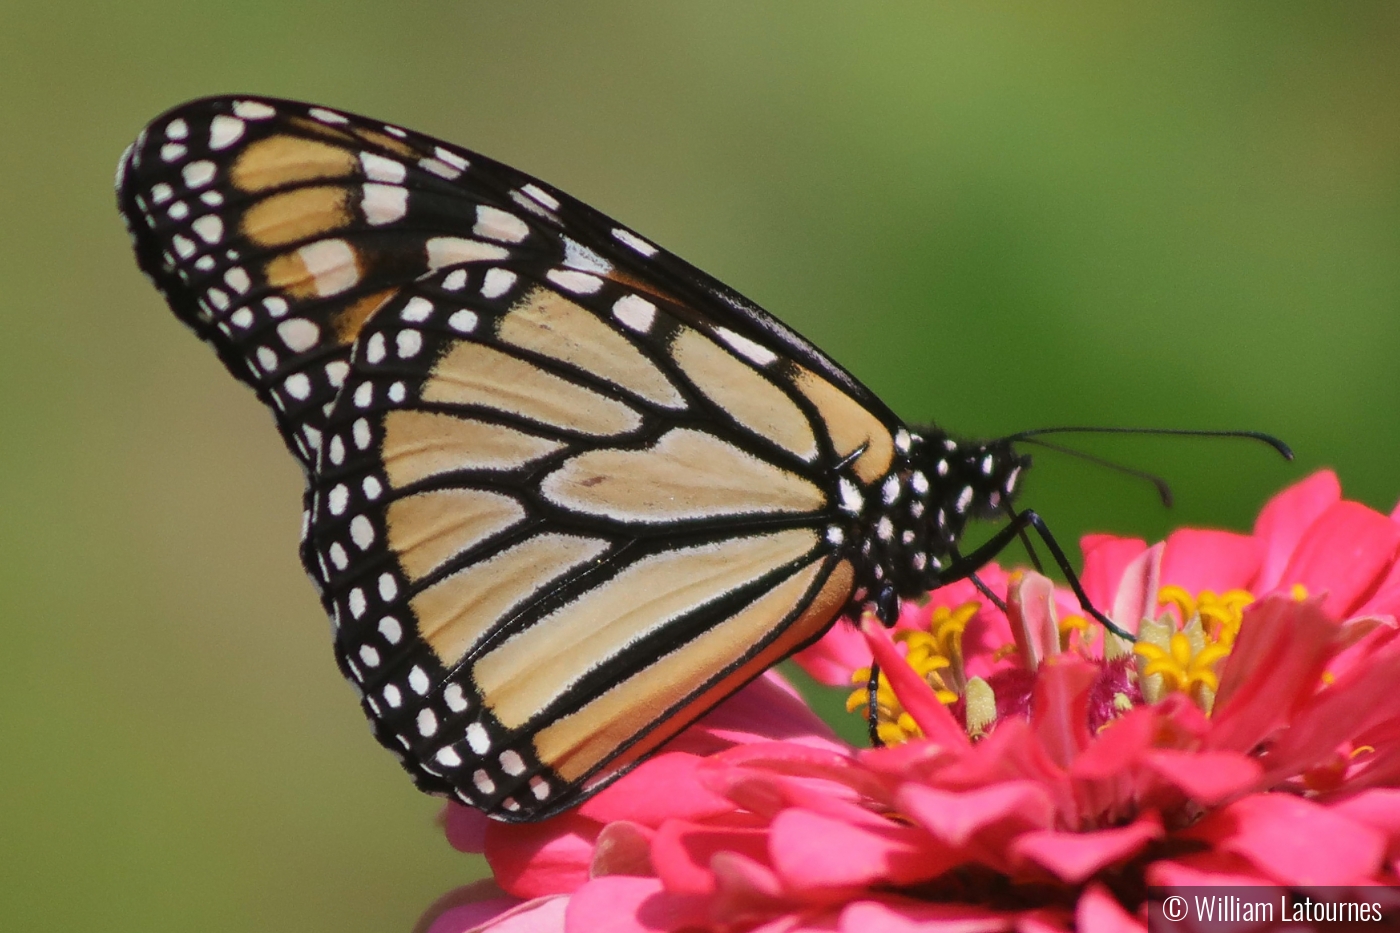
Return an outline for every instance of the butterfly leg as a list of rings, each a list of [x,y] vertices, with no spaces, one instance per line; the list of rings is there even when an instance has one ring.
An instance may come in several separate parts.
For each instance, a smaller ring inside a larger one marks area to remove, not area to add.
[[[1034,529],[1045,545],[1055,564],[1061,571],[1083,610],[1114,635],[1131,642],[1136,640],[1132,634],[1123,629],[1094,607],[1064,552],[1040,516],[1030,509],[1015,514],[1009,523],[973,552],[963,555],[953,551],[954,561],[940,573],[940,586],[969,577],[995,557],[1028,528]]]
[[[880,672],[878,664],[872,660],[869,677],[867,683],[867,715],[868,737],[872,748],[884,747],[884,743],[878,732],[878,689]]]

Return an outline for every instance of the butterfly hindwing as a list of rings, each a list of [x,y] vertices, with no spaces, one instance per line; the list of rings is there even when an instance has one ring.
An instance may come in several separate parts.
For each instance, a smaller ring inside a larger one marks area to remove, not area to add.
[[[849,516],[840,513],[835,443],[803,389],[815,374],[741,344],[759,363],[725,343],[724,331],[695,311],[595,274],[506,263],[449,269],[409,285],[366,326],[343,396],[329,417],[323,458],[316,474],[310,549],[320,566],[343,669],[361,688],[382,742],[401,754],[425,788],[446,791],[507,819],[536,818],[568,804],[780,658],[820,634],[849,599],[853,573],[835,554]]]

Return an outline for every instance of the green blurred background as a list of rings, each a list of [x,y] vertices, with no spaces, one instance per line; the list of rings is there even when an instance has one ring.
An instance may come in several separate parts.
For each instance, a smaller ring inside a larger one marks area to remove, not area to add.
[[[1167,475],[1180,501],[1169,515],[1141,484],[1045,453],[1024,495],[1068,542],[1089,529],[1157,536],[1178,522],[1244,528],[1269,494],[1322,464],[1338,468],[1349,494],[1387,511],[1400,493],[1400,7],[1393,3],[884,4],[790,3],[107,3],[10,0],[0,7],[0,393],[0,660],[0,930],[404,931],[435,896],[479,873],[480,863],[449,850],[433,823],[436,810],[373,742],[330,657],[326,625],[295,557],[301,479],[259,406],[171,316],[133,265],[110,190],[116,157],[148,118],[189,97],[236,90],[309,99],[435,133],[526,169],[596,205],[750,295],[831,352],[905,416],[979,436],[1063,423],[1261,429],[1282,435],[1299,450],[1293,466],[1247,444],[1133,439],[1084,446]]]

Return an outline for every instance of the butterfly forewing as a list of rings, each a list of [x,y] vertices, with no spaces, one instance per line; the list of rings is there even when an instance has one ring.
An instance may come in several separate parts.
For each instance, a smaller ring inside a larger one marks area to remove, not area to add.
[[[344,382],[351,349],[364,322],[406,282],[442,266],[561,248],[557,238],[528,237],[529,224],[553,222],[527,213],[499,222],[506,215],[490,205],[491,189],[468,190],[456,183],[470,163],[464,155],[397,128],[352,119],[322,108],[256,99],[214,99],[187,105],[155,121],[122,161],[118,196],[136,241],[138,260],[183,320],[214,345],[234,375],[253,386],[275,413],[286,443],[309,469],[320,443],[326,408]]]
[[[141,262],[176,311],[270,407],[310,480],[304,563],[322,588],[342,670],[358,686],[377,734],[428,791],[453,795],[502,819],[536,819],[579,801],[770,665],[816,637],[872,586],[916,592],[998,476],[940,439],[936,486],[910,460],[911,436],[876,398],[820,351],[736,293],[595,210],[524,174],[469,151],[382,123],[298,103],[259,98],[216,98],[191,103],[156,120],[122,159],[117,190]]]

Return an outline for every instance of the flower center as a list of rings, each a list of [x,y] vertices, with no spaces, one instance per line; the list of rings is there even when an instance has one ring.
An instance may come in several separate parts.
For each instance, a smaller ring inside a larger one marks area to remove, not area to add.
[[[1158,605],[1165,610],[1155,619],[1143,619],[1133,651],[1138,660],[1138,674],[1143,697],[1148,703],[1158,702],[1173,692],[1186,694],[1206,713],[1210,713],[1219,684],[1218,670],[1222,661],[1230,655],[1239,633],[1245,609],[1257,598],[1245,589],[1232,589],[1220,594],[1208,589],[1194,594],[1177,585],[1165,585],[1158,591]],[[1306,589],[1295,583],[1291,593],[1296,600],[1306,598]]]

